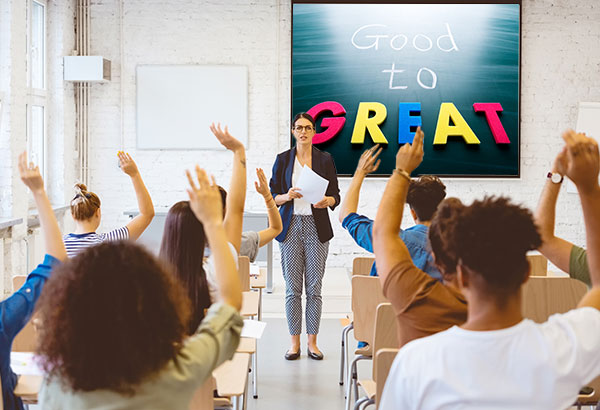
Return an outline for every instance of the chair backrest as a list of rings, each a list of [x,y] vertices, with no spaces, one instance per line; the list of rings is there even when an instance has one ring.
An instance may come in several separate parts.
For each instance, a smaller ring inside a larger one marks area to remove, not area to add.
[[[351,282],[352,286],[352,307],[355,339],[372,344],[374,335],[375,321],[377,307],[380,303],[389,301],[383,295],[380,282],[380,278],[360,275],[352,276]]]
[[[397,354],[400,349],[384,348],[376,352],[374,356],[374,364],[377,363],[377,370],[376,379],[377,383],[376,392],[376,407],[377,409],[381,400],[382,394],[390,369]]]
[[[397,324],[396,317],[392,307],[391,303],[381,303],[377,306],[374,332],[373,349],[373,355],[375,356],[380,349],[387,348],[398,349]],[[373,380],[377,382],[377,362],[373,361]]]
[[[373,264],[375,262],[375,258],[371,257],[357,257],[353,259],[352,275],[369,275]]]
[[[533,254],[531,255],[527,255],[527,258],[531,267],[530,276],[547,276],[547,272],[548,262],[547,258],[543,255],[539,254]]]
[[[207,380],[196,390],[192,399],[189,406],[189,410],[200,410],[213,409],[214,395],[214,391],[216,387],[215,380],[212,376]]]
[[[522,312],[524,317],[539,323],[545,322],[552,314],[559,313],[564,313],[577,307],[579,302],[588,290],[586,285],[581,281],[567,277],[530,277],[522,288]]]
[[[600,376],[585,386],[593,388],[593,392],[589,394],[583,395],[579,395],[576,404],[581,406],[594,405],[599,403],[600,399]]]
[[[238,270],[242,289],[242,291],[250,291],[250,259],[246,256],[239,256],[238,260],[239,268]]]
[[[37,343],[37,334],[33,324],[34,317],[32,317],[21,331],[16,336],[12,345],[12,351],[23,352],[31,352],[35,350]],[[20,276],[14,276],[12,280],[13,288],[13,292],[16,291],[22,287],[26,281],[27,276],[18,275]]]

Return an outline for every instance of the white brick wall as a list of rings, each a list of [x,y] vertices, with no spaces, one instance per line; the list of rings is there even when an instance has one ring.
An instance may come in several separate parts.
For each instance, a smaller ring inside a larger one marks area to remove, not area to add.
[[[26,114],[27,92],[26,61],[26,6],[28,2],[24,0],[1,0],[0,5],[0,92],[3,96],[3,110],[0,124],[0,216],[27,219],[30,195],[19,179],[16,169],[18,155],[26,149]],[[75,125],[73,87],[62,80],[62,55],[70,54],[74,44],[74,0],[47,1],[47,94],[48,174],[46,186],[53,204],[65,204],[65,184],[71,185],[75,175],[75,162],[72,158]],[[33,244],[33,238],[29,236],[26,224],[20,224],[7,231],[0,232],[1,249],[3,253],[3,275],[0,279],[6,292],[12,291],[11,276],[27,274],[27,253],[26,238]]]
[[[91,147],[91,189],[99,193],[103,201],[103,230],[126,222],[122,210],[136,207],[135,197],[128,180],[117,168],[115,156],[118,149],[124,148],[135,156],[156,205],[168,206],[184,196],[183,169],[197,162],[214,172],[219,183],[228,185],[231,156],[226,153],[155,151],[135,152],[135,67],[139,64],[241,64],[249,66],[249,133],[248,168],[264,167],[269,175],[276,153],[288,148],[290,77],[290,0],[218,1],[195,2],[132,0],[124,2],[123,40],[119,34],[119,1],[105,0],[92,5],[92,53],[102,55],[112,60],[112,83],[92,86],[90,111]],[[448,193],[468,202],[485,194],[508,195],[531,208],[535,206],[547,171],[560,144],[560,132],[567,127],[575,127],[578,101],[600,101],[600,6],[597,0],[523,0],[522,41],[521,180],[447,180]],[[557,232],[568,240],[584,245],[584,228],[577,196],[564,192],[558,204]],[[364,254],[341,228],[335,211],[332,217],[336,237],[331,243],[329,266],[346,266],[353,255]],[[373,217],[385,183],[381,180],[367,180],[363,187],[359,211]],[[263,211],[262,200],[253,191],[250,175],[247,209]],[[123,147],[121,147],[121,92],[123,92]],[[348,179],[340,182],[342,196],[348,187]],[[121,40],[125,58],[120,58]],[[119,78],[122,63],[124,78]]]

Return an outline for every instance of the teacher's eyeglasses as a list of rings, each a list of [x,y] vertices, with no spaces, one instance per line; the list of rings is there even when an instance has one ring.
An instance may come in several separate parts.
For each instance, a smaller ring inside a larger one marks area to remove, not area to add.
[[[314,130],[313,126],[311,125],[303,126],[297,125],[299,126],[295,126],[294,129],[295,131],[300,133],[301,132],[304,130],[307,132],[310,132]]]

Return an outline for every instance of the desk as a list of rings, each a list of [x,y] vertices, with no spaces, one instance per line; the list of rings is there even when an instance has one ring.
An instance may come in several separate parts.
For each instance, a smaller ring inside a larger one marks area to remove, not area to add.
[[[243,396],[242,408],[246,409],[247,384],[250,354],[240,352],[234,354],[233,358],[229,361],[224,362],[223,364],[213,371],[213,375],[216,381],[216,386],[219,396],[226,397],[230,397],[234,399],[234,409],[239,409],[239,397]]]
[[[168,207],[155,207],[155,216],[150,224],[137,241],[155,254],[158,255],[162,238],[166,216],[169,209]],[[273,240],[260,249],[256,260],[267,264],[267,270],[266,289],[268,293],[271,293],[273,288]],[[266,213],[261,213],[245,212],[243,218],[243,231],[259,231],[265,229],[268,225],[268,217]],[[132,218],[139,214],[139,210],[127,210],[122,213]]]
[[[35,375],[22,375],[18,377],[18,381],[14,391],[15,396],[20,397],[24,404],[37,404],[38,400],[38,393],[40,389],[43,380],[43,376]]]

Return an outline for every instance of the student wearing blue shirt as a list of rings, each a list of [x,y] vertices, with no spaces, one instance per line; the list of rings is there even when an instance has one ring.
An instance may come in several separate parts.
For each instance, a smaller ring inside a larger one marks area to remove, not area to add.
[[[19,170],[21,179],[33,194],[39,214],[39,218],[47,253],[42,263],[30,273],[24,285],[8,298],[0,303],[0,372],[4,409],[8,410],[23,409],[23,402],[13,394],[18,378],[10,366],[10,355],[13,341],[15,337],[27,323],[31,317],[43,287],[50,275],[53,267],[67,258],[60,231],[51,206],[45,191],[43,181],[38,168],[31,163],[27,164],[27,156],[24,152],[19,158]]]
[[[400,231],[400,236],[406,245],[413,261],[417,267],[436,279],[441,280],[441,274],[435,265],[427,239],[428,228],[439,203],[446,197],[445,186],[439,178],[427,175],[411,181],[407,197],[407,202],[416,225],[407,229]],[[369,252],[373,252],[373,238],[372,234],[373,220],[363,215],[356,214],[357,210],[361,185],[366,175],[377,170],[380,162],[377,158],[383,149],[377,145],[363,152],[347,193],[343,200],[339,214],[339,218],[342,225],[350,234],[357,244]],[[374,262],[371,271],[371,276],[377,276],[377,270]]]

